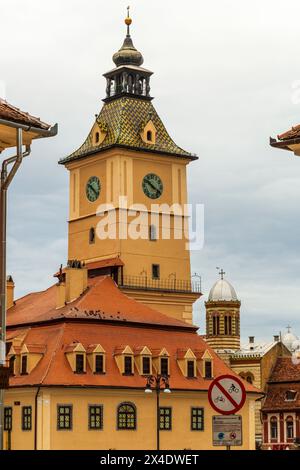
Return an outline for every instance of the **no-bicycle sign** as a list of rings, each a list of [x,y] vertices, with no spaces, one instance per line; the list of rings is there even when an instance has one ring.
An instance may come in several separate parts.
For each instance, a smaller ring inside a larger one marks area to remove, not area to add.
[[[221,414],[225,415],[229,415],[234,414],[242,408],[245,402],[246,398],[246,391],[242,381],[235,376],[227,375],[223,375],[215,379],[211,384],[208,393],[208,397],[210,404],[215,411]]]

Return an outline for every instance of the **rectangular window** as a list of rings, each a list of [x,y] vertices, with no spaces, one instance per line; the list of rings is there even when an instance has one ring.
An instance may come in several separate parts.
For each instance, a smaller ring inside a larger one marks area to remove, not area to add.
[[[193,407],[191,411],[191,430],[196,431],[203,431],[204,429],[204,408],[201,408]]]
[[[205,378],[210,378],[208,379],[212,378],[212,362],[210,361],[205,361]]]
[[[90,405],[89,408],[89,429],[92,430],[99,430],[103,429],[103,406],[101,405]]]
[[[195,365],[194,361],[188,361],[187,364],[187,377],[190,378],[194,378],[195,376]]]
[[[10,357],[9,362],[9,366],[10,376],[14,376],[15,374],[15,356],[11,356],[13,357]]]
[[[76,354],[76,372],[77,374],[81,374],[84,373],[84,355],[82,354]]]
[[[152,278],[154,279],[158,279],[156,280],[160,279],[160,265],[154,264],[152,266]]]
[[[132,357],[130,356],[125,356],[124,359],[124,375],[131,375],[133,374],[132,367]]]
[[[26,375],[27,373],[27,356],[25,355],[23,355],[21,361],[21,375]]]
[[[22,407],[22,430],[25,431],[31,431],[32,427],[32,407],[30,406],[24,406],[26,407]]]
[[[12,407],[8,407],[4,408],[4,431],[11,431],[12,429]]]
[[[72,428],[72,405],[58,405],[57,408],[57,429],[60,430],[71,430]]]
[[[160,371],[161,375],[168,376],[169,374],[169,359],[167,358],[161,358],[160,361]]]
[[[152,372],[151,371],[150,357],[143,357],[142,360],[142,371],[143,375],[148,375]]]
[[[149,240],[152,241],[157,241],[157,227],[154,225],[150,225],[149,230]]]
[[[171,430],[172,428],[172,409],[169,407],[162,407],[159,409],[160,419],[160,430]]]
[[[104,356],[99,354],[95,356],[95,373],[98,374],[103,374],[104,372]]]

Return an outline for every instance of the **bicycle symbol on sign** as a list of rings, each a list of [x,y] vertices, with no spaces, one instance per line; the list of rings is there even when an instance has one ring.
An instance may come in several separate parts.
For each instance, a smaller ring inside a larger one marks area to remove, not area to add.
[[[223,402],[225,401],[224,397],[220,395],[221,396],[217,396],[214,400],[215,403],[222,402]]]
[[[238,393],[240,391],[239,388],[238,388],[232,383],[229,389],[228,388],[229,393],[234,393],[232,392]]]

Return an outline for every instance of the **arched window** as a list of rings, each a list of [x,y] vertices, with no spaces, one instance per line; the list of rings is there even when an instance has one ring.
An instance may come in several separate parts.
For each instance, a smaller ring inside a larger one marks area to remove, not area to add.
[[[254,378],[252,374],[250,372],[248,375],[247,373],[246,380],[247,382],[251,384],[253,383]]]
[[[152,142],[153,140],[153,135],[151,130],[148,130],[147,133],[147,141]]]
[[[294,425],[293,418],[292,416],[288,416],[286,419],[286,435],[287,439],[293,439],[294,437]]]
[[[270,421],[270,431],[271,439],[276,440],[278,439],[278,422],[277,417],[272,417]]]
[[[224,334],[227,335],[232,335],[232,320],[231,316],[227,316],[227,314],[224,318]]]
[[[218,315],[214,315],[216,316],[213,316],[213,335],[219,335],[220,330],[219,325],[220,327],[220,319]]]
[[[136,428],[136,406],[130,403],[122,403],[118,406],[117,415],[117,426],[119,430],[135,430]]]
[[[91,228],[89,232],[89,242],[90,244],[94,244],[95,242],[95,229],[93,228]]]

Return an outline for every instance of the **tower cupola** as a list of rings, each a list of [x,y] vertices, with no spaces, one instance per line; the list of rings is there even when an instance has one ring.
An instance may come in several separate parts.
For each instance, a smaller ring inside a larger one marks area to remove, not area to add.
[[[117,67],[104,75],[107,81],[106,92],[106,97],[103,101],[108,101],[114,98],[117,98],[123,95],[133,95],[136,97],[147,99],[152,99],[150,96],[150,78],[152,72],[141,67],[144,61],[142,54],[134,47],[130,32],[130,25],[132,24],[132,20],[129,15],[129,6],[128,9],[128,14],[125,23],[127,27],[127,33],[122,46],[113,56],[113,61]]]

